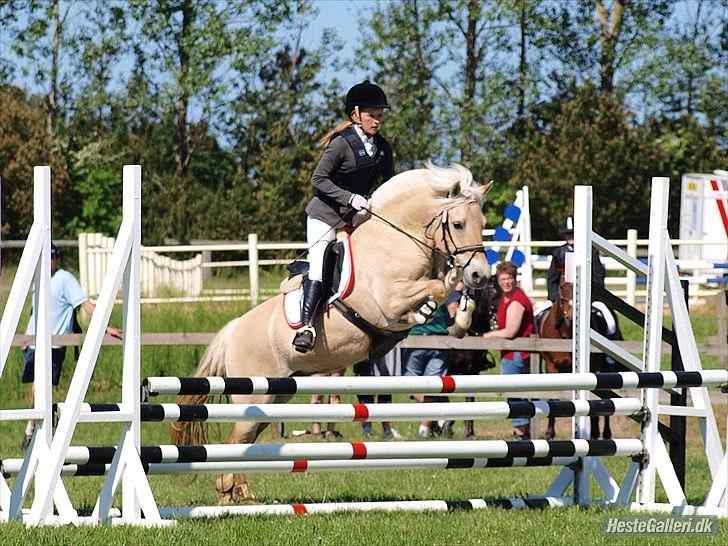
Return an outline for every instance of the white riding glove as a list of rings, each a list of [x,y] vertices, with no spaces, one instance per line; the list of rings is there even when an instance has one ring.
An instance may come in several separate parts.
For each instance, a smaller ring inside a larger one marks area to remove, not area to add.
[[[466,335],[467,331],[471,324],[472,320],[472,315],[475,309],[475,303],[473,299],[466,294],[464,292],[461,298],[459,307],[456,313],[453,324],[448,327],[448,334],[457,338],[462,338]]]
[[[361,210],[368,205],[368,200],[361,195],[357,194],[352,194],[352,195],[349,201],[349,205],[356,210]]]

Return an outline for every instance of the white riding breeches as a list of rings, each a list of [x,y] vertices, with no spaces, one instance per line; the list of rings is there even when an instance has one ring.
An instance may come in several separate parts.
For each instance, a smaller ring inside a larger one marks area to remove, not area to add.
[[[330,241],[334,241],[336,236],[335,229],[324,222],[320,220],[309,217],[307,219],[307,239],[308,249],[309,271],[308,276],[310,280],[318,281],[322,281],[324,253]]]

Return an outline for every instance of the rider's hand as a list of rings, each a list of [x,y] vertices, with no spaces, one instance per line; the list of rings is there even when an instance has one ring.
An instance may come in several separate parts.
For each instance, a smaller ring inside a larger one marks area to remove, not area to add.
[[[349,205],[354,209],[358,211],[362,209],[367,206],[368,202],[366,198],[361,195],[357,194],[353,194],[349,201]]]

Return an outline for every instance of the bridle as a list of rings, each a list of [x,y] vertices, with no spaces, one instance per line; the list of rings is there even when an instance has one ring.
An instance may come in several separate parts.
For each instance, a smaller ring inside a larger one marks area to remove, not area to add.
[[[563,297],[562,286],[560,282],[559,291],[559,303],[561,314],[560,312],[559,323],[565,323],[569,327],[571,319],[567,315],[566,307],[565,303],[569,302],[570,298]]]
[[[448,211],[459,203],[443,209],[434,215],[431,220],[424,225],[426,238],[436,242],[435,235],[428,235],[432,228],[436,230],[438,225],[441,226],[442,235],[441,239],[445,250],[438,248],[437,244],[430,244],[418,238],[371,210],[367,209],[370,214],[409,238],[421,248],[431,251],[431,257],[439,256],[444,260],[448,270],[455,268],[466,269],[477,253],[486,253],[482,244],[462,246],[460,247],[456,244],[451,231]],[[465,264],[460,263],[459,256],[468,252],[472,253]],[[469,198],[464,204],[477,204],[475,199]]]

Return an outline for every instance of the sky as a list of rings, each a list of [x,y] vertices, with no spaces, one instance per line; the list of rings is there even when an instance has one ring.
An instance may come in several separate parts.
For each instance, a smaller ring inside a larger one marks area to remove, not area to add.
[[[348,60],[353,59],[355,50],[360,44],[362,37],[360,26],[363,17],[387,4],[389,0],[314,0],[314,4],[319,12],[303,36],[303,46],[311,48],[316,46],[323,30],[327,28],[335,29],[340,40],[344,41],[343,57]],[[367,77],[363,70],[356,70],[352,72],[339,72],[337,75],[345,89]]]

